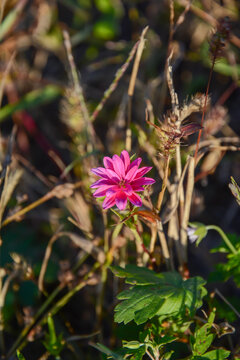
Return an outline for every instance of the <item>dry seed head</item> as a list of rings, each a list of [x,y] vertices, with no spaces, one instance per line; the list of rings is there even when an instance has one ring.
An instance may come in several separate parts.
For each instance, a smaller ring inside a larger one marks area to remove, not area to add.
[[[213,35],[210,41],[210,48],[209,50],[212,57],[216,60],[216,58],[220,57],[228,39],[229,39],[230,31],[229,16],[228,18],[227,16],[221,19],[220,18],[217,28],[216,32]]]
[[[61,119],[70,129],[73,133],[79,133],[83,130],[84,126],[84,122],[83,121],[81,108],[79,100],[79,97],[74,90],[74,89],[69,87],[65,91],[65,95],[61,102],[60,112],[61,118]]]
[[[207,135],[214,135],[221,130],[221,129],[227,122],[227,110],[225,107],[218,105],[214,107],[213,107],[206,117],[204,125],[204,133]]]
[[[177,119],[176,115],[170,114],[170,116],[166,117],[164,123],[160,123],[160,126],[154,126],[156,130],[157,135],[159,139],[159,145],[160,155],[166,158],[170,156],[170,157],[174,156],[176,147],[179,144],[181,136],[181,132],[176,124]]]

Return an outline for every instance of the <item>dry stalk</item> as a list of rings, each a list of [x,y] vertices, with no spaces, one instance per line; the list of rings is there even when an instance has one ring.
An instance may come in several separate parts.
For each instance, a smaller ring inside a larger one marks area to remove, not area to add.
[[[178,214],[176,210],[172,215],[169,220],[168,227],[168,234],[167,232],[169,242],[172,248],[172,244],[174,244],[176,248],[177,255],[180,266],[183,266],[183,262],[181,249],[181,245],[179,239],[179,223]],[[170,204],[171,208],[174,208],[178,202],[177,188],[172,193],[170,200]],[[174,185],[175,189],[177,186],[175,183]]]
[[[186,191],[185,202],[183,217],[181,224],[180,235],[181,237],[182,255],[183,260],[186,264],[187,260],[187,228],[189,220],[191,204],[193,190],[194,188],[194,174],[195,160],[192,156],[190,159],[188,170],[188,178]]]
[[[8,201],[9,201],[14,190],[19,182],[20,179],[23,173],[21,169],[12,170],[9,166],[8,168],[7,166],[6,175],[3,188],[0,201],[0,224],[1,224],[4,211],[7,205]]]
[[[162,186],[161,192],[159,194],[157,205],[157,212],[159,213],[161,209],[162,204],[165,192],[167,185],[167,181],[168,177],[169,169],[170,156],[168,156],[165,162],[165,166],[164,175]]]
[[[44,280],[44,275],[45,275],[49,259],[51,255],[53,245],[56,240],[62,235],[60,231],[61,229],[61,227],[60,227],[51,238],[47,246],[42,264],[38,280],[38,287],[41,292],[45,293],[43,282]]]
[[[7,81],[8,75],[11,69],[14,60],[16,55],[16,51],[14,51],[11,56],[8,62],[5,70],[3,74],[4,75],[1,75],[0,92],[0,106],[1,108],[3,94],[4,92],[4,88]],[[1,24],[1,19],[0,22]],[[1,14],[0,16],[1,18]]]
[[[132,99],[134,92],[137,75],[141,59],[145,44],[145,36],[148,29],[148,26],[143,29],[143,30],[141,34],[139,43],[136,55],[134,62],[130,80],[128,90],[128,117],[127,121],[126,140],[126,144],[125,146],[127,151],[130,152],[131,150],[131,131],[130,126],[131,122],[132,104]]]
[[[128,57],[126,61],[120,68],[116,73],[113,81],[109,87],[104,93],[103,97],[100,102],[97,106],[94,111],[90,117],[90,120],[93,121],[96,119],[100,111],[101,111],[105,104],[108,99],[116,88],[120,80],[128,68],[136,52],[140,42],[138,41],[137,41],[131,50]]]
[[[3,227],[14,221],[16,221],[28,212],[32,210],[38,206],[55,197],[60,198],[68,197],[72,195],[73,189],[75,189],[83,185],[81,181],[74,184],[67,184],[59,185],[54,188],[42,197],[34,202],[28,205],[15,213],[14,214],[3,221],[2,226]]]
[[[163,257],[164,259],[168,270],[173,270],[173,261],[171,257],[170,258],[170,253],[168,247],[167,241],[163,230],[162,222],[158,221],[157,222],[157,231],[161,246],[162,250]]]
[[[82,87],[80,83],[79,72],[77,71],[72,52],[72,49],[70,37],[67,31],[63,29],[64,42],[71,71],[72,78],[74,89],[79,98],[80,108],[81,106],[82,115],[83,119],[84,119],[86,132],[89,136],[88,149],[88,151],[92,151],[95,147],[96,141],[96,137],[95,132],[92,125],[86,103],[84,98],[83,91]]]

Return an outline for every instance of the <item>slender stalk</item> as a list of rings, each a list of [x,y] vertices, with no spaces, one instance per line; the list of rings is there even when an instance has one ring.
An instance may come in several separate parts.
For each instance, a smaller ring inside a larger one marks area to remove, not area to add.
[[[165,235],[163,229],[162,222],[158,221],[157,224],[157,230],[161,246],[164,259],[166,263],[167,268],[173,270],[173,262],[170,256],[170,254],[167,243]]]
[[[194,186],[194,158],[192,157],[191,156],[188,171],[188,176],[187,187],[186,191],[185,204],[182,222],[181,225],[180,235],[181,237],[182,255],[184,262],[187,262],[187,228],[189,220],[191,204],[192,197]]]
[[[132,60],[134,56],[139,45],[139,41],[137,41],[131,50],[128,57],[126,61],[120,68],[116,73],[113,81],[107,90],[104,92],[103,97],[100,102],[97,106],[94,111],[90,117],[90,120],[93,121],[95,120],[100,112],[104,106],[106,102],[116,88],[120,80],[126,71]]]
[[[23,329],[19,336],[14,343],[7,354],[6,359],[10,358],[22,342],[24,341],[28,334],[33,328],[36,324],[38,320],[40,317],[48,307],[50,304],[56,297],[64,287],[60,284],[50,295],[43,304],[35,315],[31,322]]]
[[[20,217],[24,215],[28,212],[32,210],[38,206],[51,199],[57,195],[57,188],[62,185],[57,185],[56,187],[39,199],[23,208],[15,213],[14,214],[3,221],[1,228],[16,220]],[[79,183],[73,184],[73,188],[75,189],[82,185],[82,182],[77,182]]]
[[[130,80],[128,90],[128,114],[127,121],[126,138],[126,142],[125,146],[127,151],[130,152],[131,148],[131,131],[130,127],[131,123],[132,105],[132,100],[134,92],[137,75],[140,63],[140,62],[144,48],[145,42],[145,35],[148,29],[148,26],[144,28],[140,37],[139,43],[136,55],[134,62]]]
[[[207,105],[208,95],[211,81],[213,72],[214,64],[215,66],[216,56],[216,51],[215,53],[212,61],[212,65],[211,67],[209,76],[208,81],[207,88],[204,100],[203,113],[202,111],[201,125],[203,128],[203,125],[205,117]],[[197,157],[199,146],[200,140],[201,138],[202,130],[201,128],[198,134],[198,137],[196,147],[194,157],[195,163],[195,165],[197,161]]]
[[[163,182],[161,192],[159,194],[157,205],[157,212],[159,213],[161,209],[162,203],[164,196],[167,185],[168,175],[169,170],[170,156],[168,156],[166,160],[165,167]]]
[[[220,227],[219,227],[215,225],[207,225],[206,228],[208,230],[213,230],[217,231],[222,238],[225,243],[233,254],[237,254],[237,250],[235,248],[232,244],[230,240]]]

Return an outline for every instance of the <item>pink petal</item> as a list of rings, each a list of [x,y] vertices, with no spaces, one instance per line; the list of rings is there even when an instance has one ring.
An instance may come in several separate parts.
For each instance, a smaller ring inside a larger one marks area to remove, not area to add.
[[[131,185],[129,184],[125,184],[122,189],[122,191],[124,191],[127,196],[132,194],[133,190]]]
[[[124,210],[126,208],[127,202],[127,198],[126,194],[122,191],[119,191],[116,195],[115,200],[116,198],[116,204],[119,209],[120,210]]]
[[[124,178],[125,174],[125,166],[122,160],[118,155],[114,155],[112,159],[113,159],[113,165],[115,172],[121,177],[119,178]]]
[[[106,196],[110,196],[115,193],[119,191],[120,189],[121,188],[117,185],[110,187],[109,188],[106,192]]]
[[[97,167],[99,168],[93,168],[92,167],[91,172],[98,176],[105,178],[109,178],[108,177],[106,173],[106,169],[102,167]]]
[[[138,186],[148,185],[156,183],[155,182],[155,180],[151,178],[145,177],[143,177],[136,180],[133,180],[131,183],[131,184],[133,187]]]
[[[125,150],[122,151],[120,156],[124,164],[125,170],[126,173],[130,164],[130,158],[128,152]]]
[[[142,205],[142,201],[139,195],[133,192],[133,194],[129,196],[128,197],[128,198],[133,205],[136,206],[140,207]]]
[[[106,197],[102,205],[103,209],[107,209],[113,207],[115,204],[115,199],[116,195],[114,193],[112,196]]]
[[[99,180],[98,180],[89,187],[92,188],[97,188],[102,186],[103,185],[114,185],[116,184],[112,181],[108,179],[101,179]]]
[[[105,169],[105,173],[109,179],[116,183],[118,183],[121,179],[119,175],[113,170],[109,169]]]
[[[99,197],[106,196],[109,191],[112,191],[110,190],[116,186],[112,185],[104,185],[100,187],[93,193],[94,198],[95,197]],[[112,192],[114,192],[113,190]]]
[[[142,160],[141,158],[139,158],[135,159],[131,164],[130,163],[129,170],[135,166],[137,166],[137,168],[138,168]]]
[[[132,188],[134,192],[144,191],[145,189],[141,186],[137,186],[133,185]]]
[[[136,174],[135,179],[137,179],[141,177],[151,170],[153,168],[151,167],[143,167],[139,169],[138,169]]]
[[[139,167],[135,166],[131,168],[130,169],[126,175],[125,178],[125,180],[131,182],[131,181],[135,176],[138,168]]]
[[[109,169],[114,170],[113,166],[113,162],[111,158],[109,157],[104,157],[103,160],[104,165],[106,169]]]

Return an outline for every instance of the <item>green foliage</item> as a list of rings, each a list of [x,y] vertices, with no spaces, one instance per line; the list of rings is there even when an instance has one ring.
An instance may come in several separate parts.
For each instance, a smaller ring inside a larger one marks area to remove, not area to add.
[[[209,278],[211,281],[215,281],[221,279],[222,281],[226,281],[232,277],[238,287],[240,287],[240,269],[239,265],[240,259],[240,237],[235,234],[229,234],[227,235],[232,244],[236,249],[236,253],[232,254],[234,253],[229,252],[229,249],[225,242],[222,241],[220,245],[217,247],[211,250],[211,252],[215,253],[216,252],[226,253],[227,261],[226,263],[218,263],[216,266],[216,270],[211,273]]]
[[[199,328],[194,332],[194,334],[191,339],[192,347],[192,351],[194,356],[200,356],[204,354],[208,349],[214,340],[215,334],[211,333],[210,331],[214,320],[215,314],[216,313],[212,312],[209,317],[208,322]]]
[[[196,246],[198,246],[202,240],[206,237],[208,231],[206,226],[204,224],[197,222],[193,222],[195,223],[189,223],[189,225],[193,228],[191,229],[195,229],[193,236],[197,237],[196,244]]]
[[[7,105],[0,109],[0,122],[4,120],[6,118],[12,115],[17,111],[19,111],[29,109],[51,101],[57,97],[61,94],[61,90],[58,86],[52,85],[48,85],[44,87],[44,88],[31,91],[24,96],[18,101],[14,103],[10,104]]]
[[[215,349],[217,350],[213,350],[206,353],[202,356],[195,356],[190,359],[192,360],[223,360],[227,359],[231,352],[223,349]]]
[[[115,309],[115,321],[127,323],[133,320],[138,324],[144,323],[155,316],[161,317],[161,320],[184,313],[186,309],[191,317],[195,310],[201,306],[202,302],[202,297],[206,295],[206,291],[204,287],[205,281],[199,277],[188,279],[184,281],[178,273],[172,272],[157,274],[147,268],[143,268],[132,265],[127,265],[125,269],[118,266],[110,267],[116,276],[126,278],[126,283],[133,285],[130,289],[123,291],[118,295],[118,299],[123,300]]]
[[[215,337],[215,334],[211,333],[211,329],[214,321],[215,314],[216,313],[212,312],[209,317],[207,323],[202,326],[195,331],[193,336],[191,337],[191,341],[193,357],[191,357],[191,360],[205,360],[209,359],[216,360],[216,359],[223,360],[227,358],[229,356],[230,352],[222,349],[213,350],[207,352],[207,351],[211,345]]]
[[[18,358],[18,360],[25,360],[25,358],[18,349],[16,352],[16,354]]]
[[[58,336],[56,335],[54,323],[52,317],[49,315],[47,320],[48,324],[48,328],[49,334],[46,333],[45,337],[45,341],[43,341],[43,343],[45,347],[50,354],[54,356],[59,356],[65,344],[63,340],[62,334],[61,334]]]

